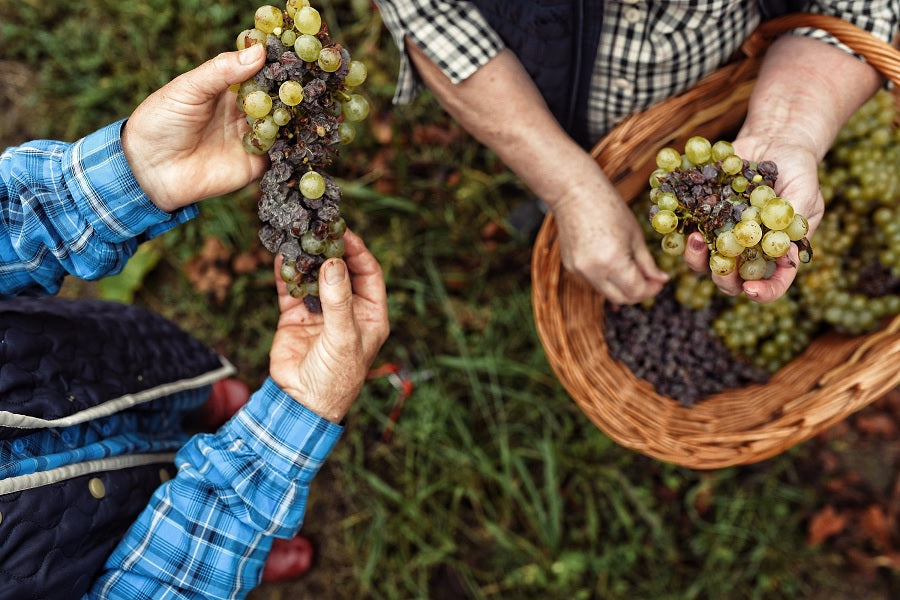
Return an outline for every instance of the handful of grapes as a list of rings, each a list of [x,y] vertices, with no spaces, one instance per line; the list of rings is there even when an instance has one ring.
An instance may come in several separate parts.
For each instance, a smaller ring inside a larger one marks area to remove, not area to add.
[[[259,232],[260,241],[270,251],[284,256],[280,274],[292,296],[302,298],[310,311],[321,312],[318,294],[318,269],[329,257],[342,257],[344,250],[343,235],[347,227],[339,209],[341,189],[324,171],[336,157],[338,145],[350,143],[357,133],[352,123],[364,120],[369,114],[368,100],[353,90],[365,81],[367,73],[365,63],[351,59],[348,51],[332,40],[319,12],[306,0],[287,0],[284,10],[271,5],[260,6],[254,14],[254,27],[241,32],[237,38],[237,48],[241,50],[253,44],[264,44],[267,52],[266,63],[255,76],[236,87],[238,107],[245,113],[251,128],[243,137],[243,146],[247,152],[259,155],[268,153],[271,165],[261,178],[258,216],[263,223]]]
[[[787,200],[776,195],[774,188],[778,173],[776,164],[770,161],[750,162],[736,155],[730,142],[718,141],[713,144],[703,136],[693,136],[686,141],[683,154],[670,147],[662,148],[656,155],[657,168],[650,177],[650,197],[652,202],[649,215],[653,229],[663,235],[661,246],[666,254],[678,256],[684,253],[686,235],[694,231],[701,233],[710,250],[709,266],[714,275],[727,275],[737,270],[742,280],[768,279],[774,272],[776,259],[786,254],[792,242],[798,245],[800,261],[811,261],[812,249],[806,236],[809,228],[806,218],[797,212]]]

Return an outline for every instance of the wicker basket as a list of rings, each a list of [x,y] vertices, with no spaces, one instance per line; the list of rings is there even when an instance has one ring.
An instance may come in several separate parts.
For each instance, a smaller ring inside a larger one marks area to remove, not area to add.
[[[879,398],[900,383],[900,314],[875,333],[853,337],[830,333],[820,336],[799,356],[772,376],[770,383],[723,391],[689,408],[656,392],[651,384],[635,376],[627,366],[610,358],[604,335],[604,299],[585,282],[562,268],[556,227],[552,214],[547,216],[537,237],[532,258],[533,308],[538,331],[550,363],[560,381],[592,422],[619,444],[662,461],[698,469],[712,469],[756,462],[774,456],[813,436]],[[795,27],[812,26],[829,31],[894,82],[900,83],[900,51],[841,19],[811,14],[794,14],[765,22],[742,47],[743,56],[718,70],[686,92],[625,120],[593,148],[592,155],[617,187],[623,198],[632,199],[647,189],[647,176],[655,167],[655,153],[663,146],[681,147],[688,136],[699,134],[713,139],[737,129],[746,114],[746,106],[763,53],[776,36]],[[682,124],[673,132],[673,122]]]

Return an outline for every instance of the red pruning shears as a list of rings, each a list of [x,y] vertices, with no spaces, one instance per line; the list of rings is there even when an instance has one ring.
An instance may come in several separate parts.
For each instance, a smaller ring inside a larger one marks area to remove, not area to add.
[[[417,371],[412,373],[395,363],[385,363],[370,370],[367,376],[368,381],[386,376],[391,385],[398,391],[398,396],[389,414],[388,421],[382,434],[381,442],[387,443],[391,440],[395,426],[406,401],[412,394],[417,382],[427,380],[434,376],[431,369]]]

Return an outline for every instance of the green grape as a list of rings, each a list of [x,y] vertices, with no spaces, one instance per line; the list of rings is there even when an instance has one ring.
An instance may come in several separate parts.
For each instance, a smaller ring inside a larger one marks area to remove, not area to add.
[[[356,129],[352,124],[346,121],[342,121],[338,126],[338,133],[341,144],[347,144],[352,143],[355,139],[357,134]]]
[[[724,256],[716,252],[710,253],[709,263],[710,269],[713,274],[724,276],[731,274],[735,269],[736,265],[736,261],[735,257],[730,257]]]
[[[759,223],[752,219],[744,220],[742,214],[742,220],[736,223],[732,231],[736,241],[744,248],[750,248],[756,246],[760,241],[763,234],[762,229]]]
[[[676,149],[669,147],[665,147],[658,151],[656,158],[656,163],[657,167],[666,171],[667,172],[671,172],[681,167],[682,161],[681,154]]]
[[[765,254],[773,258],[777,258],[782,256],[787,253],[790,247],[791,241],[787,234],[783,231],[779,230],[771,230],[764,234],[760,242],[760,246]]]
[[[281,10],[274,6],[268,5],[264,5],[257,8],[254,17],[254,24],[257,29],[267,34],[275,32],[276,28],[279,32],[283,25],[283,15]]]
[[[716,237],[715,244],[717,252],[726,257],[737,257],[744,251],[745,246],[740,243],[732,229],[721,233]]]
[[[675,230],[678,225],[678,218],[673,211],[667,210],[661,210],[652,217],[651,223],[654,230],[661,234],[666,234]]]
[[[326,183],[324,177],[320,174],[314,171],[308,171],[301,176],[299,183],[299,190],[304,197],[311,199],[315,199],[319,198],[324,194],[326,187]]]
[[[290,29],[281,33],[281,41],[284,46],[288,48],[294,45],[297,38],[297,34],[295,30]]]
[[[743,193],[747,188],[750,182],[742,175],[737,175],[732,179],[731,186],[734,191],[738,193]]]
[[[344,80],[344,84],[349,87],[356,87],[362,84],[367,79],[367,68],[364,62],[356,60],[350,60],[348,67],[348,72]]]
[[[730,142],[723,140],[719,140],[714,143],[711,148],[711,158],[713,162],[723,161],[728,157],[734,155],[734,147]]]
[[[747,281],[754,280],[759,280],[764,278],[767,270],[767,263],[770,262],[761,257],[750,260],[742,260],[738,270],[739,274],[742,279]]]
[[[298,269],[295,261],[290,261],[286,260],[283,261],[279,272],[281,279],[287,283],[297,283],[302,275]]]
[[[370,110],[369,102],[361,94],[351,94],[348,100],[344,102],[342,107],[343,113],[348,120],[355,122],[363,121],[367,118]]]
[[[665,234],[661,241],[661,247],[664,253],[671,256],[676,256],[683,255],[685,250],[686,239],[683,233],[676,231],[672,231]]]
[[[775,197],[768,200],[761,208],[760,213],[762,224],[773,230],[782,230],[788,227],[792,222],[794,215],[794,210],[791,204],[786,200],[780,197]]]
[[[293,20],[297,11],[302,8],[310,6],[309,0],[287,0],[286,5],[286,11]]]
[[[802,215],[798,213],[795,213],[791,222],[784,230],[787,234],[791,241],[797,241],[805,237],[809,230],[809,226],[806,218]]]
[[[328,72],[336,72],[340,67],[343,60],[339,49],[333,46],[322,48],[317,59],[317,63],[322,70]]]
[[[684,154],[693,164],[698,165],[705,163],[711,159],[711,144],[707,138],[700,136],[693,136],[688,139],[685,144]]]
[[[344,219],[339,217],[336,221],[330,222],[328,226],[328,233],[330,237],[335,238],[339,238],[343,236],[346,231],[347,227],[346,223]]]
[[[342,257],[345,252],[345,244],[342,238],[332,239],[328,238],[325,242],[325,247],[322,253],[325,257],[329,258]]]
[[[306,62],[316,62],[322,49],[322,44],[320,40],[313,35],[305,34],[297,37],[294,46],[295,52],[300,59]]]
[[[311,281],[309,282],[305,282],[300,285],[301,292],[305,295],[318,296],[319,294],[319,285],[317,281]]]
[[[747,206],[743,211],[741,215],[741,221],[754,221],[759,224],[761,221],[759,209],[755,206]]]
[[[679,203],[676,195],[671,192],[663,192],[657,196],[657,204],[661,210],[666,210],[673,211],[677,210]]]
[[[271,139],[275,139],[278,133],[279,128],[272,115],[268,115],[260,119],[256,119],[251,125],[252,129],[260,138]]]
[[[250,116],[259,119],[268,115],[272,107],[272,99],[264,90],[257,90],[249,93],[245,96],[242,104],[244,112]]]
[[[266,38],[266,34],[258,29],[254,28],[242,31],[237,37],[236,42],[236,46],[238,50],[242,50],[254,44],[260,43],[261,44],[265,44]]]
[[[739,157],[733,154],[731,154],[722,159],[721,160],[721,167],[724,172],[730,175],[738,174],[743,169],[743,160]]]
[[[660,168],[656,168],[651,174],[649,178],[649,185],[653,188],[658,188],[661,184],[662,180],[664,180],[668,172]]]
[[[284,126],[290,121],[291,117],[291,111],[284,107],[275,108],[272,112],[272,117],[274,122],[279,126]]]
[[[280,99],[286,106],[295,106],[302,102],[304,95],[303,86],[299,81],[287,80],[280,85],[278,93]]]
[[[309,254],[314,255],[322,254],[326,247],[324,239],[318,239],[312,231],[308,231],[301,236],[300,241],[301,247],[303,251]]]
[[[251,154],[258,155],[263,155],[270,149],[274,142],[274,139],[262,138],[255,134],[252,130],[245,133],[242,138],[242,145],[245,151]]]
[[[294,27],[302,34],[316,35],[320,31],[322,22],[320,14],[316,9],[309,6],[304,6],[296,10],[294,17]]]
[[[776,193],[771,187],[764,185],[759,185],[754,188],[750,195],[750,206],[761,209],[765,204],[769,200],[776,197]]]

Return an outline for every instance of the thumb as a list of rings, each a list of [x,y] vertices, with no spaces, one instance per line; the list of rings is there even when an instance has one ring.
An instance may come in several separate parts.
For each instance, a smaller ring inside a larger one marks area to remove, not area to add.
[[[346,265],[342,259],[330,259],[320,267],[319,286],[319,294],[324,320],[324,333],[333,340],[349,340],[357,335],[354,321],[352,288]]]
[[[175,81],[180,83],[180,88],[186,96],[186,100],[198,103],[206,102],[217,97],[231,85],[245,81],[258,72],[265,60],[265,48],[263,44],[254,44],[241,51],[224,52],[179,77]]]

